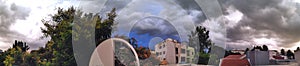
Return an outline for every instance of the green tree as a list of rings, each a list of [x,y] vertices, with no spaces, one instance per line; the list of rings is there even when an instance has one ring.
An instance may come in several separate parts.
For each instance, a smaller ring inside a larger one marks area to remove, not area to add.
[[[204,52],[204,49],[209,49],[212,44],[213,44],[209,38],[209,31],[205,29],[207,28],[201,26],[197,26],[195,30],[196,31],[191,31],[191,34],[189,36],[190,46],[194,46],[196,50],[200,52]]]
[[[207,28],[201,26],[197,26],[195,32],[196,30],[196,33],[198,37],[200,48],[200,52],[204,52],[204,49],[208,49],[211,45],[212,43],[210,39],[209,38],[209,31],[205,29]]]
[[[15,64],[14,59],[14,58],[9,55],[7,56],[6,57],[4,61],[3,61],[5,65],[6,66],[12,66],[13,64],[14,62]]]
[[[82,43],[75,43],[78,44],[85,44],[85,46],[96,46],[106,39],[111,38],[112,29],[114,24],[114,18],[116,17],[115,8],[109,13],[107,14],[108,18],[103,20],[102,19],[99,14],[95,14],[89,13],[85,14],[79,10],[77,10],[73,7],[72,7],[65,10],[59,7],[57,13],[53,15],[51,20],[47,21],[43,20],[42,21],[45,27],[46,28],[41,28],[42,32],[44,35],[44,37],[50,37],[51,39],[46,45],[45,50],[46,48],[46,52],[44,53],[46,57],[45,58],[47,63],[42,63],[45,64],[49,64],[48,61],[52,62],[51,64],[55,65],[72,66],[76,65],[76,63],[74,53],[76,56],[81,55],[73,52],[85,50],[86,49],[77,49],[73,50],[74,47],[71,41],[80,42]],[[93,52],[86,51],[88,57],[84,57],[86,58],[90,58],[89,54]],[[92,33],[91,29],[95,29],[95,33]],[[90,40],[95,40],[95,44]],[[93,37],[96,39],[91,39],[89,38]],[[88,49],[94,49],[92,48],[85,48]],[[81,41],[83,40],[85,43]]]
[[[83,40],[87,42],[91,42],[91,38],[93,37],[96,43],[96,44],[92,46],[98,46],[101,42],[107,39],[111,38],[111,34],[113,31],[113,26],[117,24],[117,23],[114,22],[114,18],[117,16],[115,10],[116,10],[114,7],[110,13],[107,13],[107,19],[102,20],[102,17],[97,13],[98,14],[88,13],[85,14],[79,10],[77,10],[74,17],[74,21],[71,26],[76,27],[73,30],[74,39],[75,41],[79,40]],[[94,31],[90,29],[95,29]],[[95,33],[92,33],[93,32]]]
[[[1,54],[0,52],[0,66],[4,66],[4,62],[3,61],[5,60],[7,53],[6,52],[2,52]],[[2,62],[1,63],[1,61],[2,61]]]
[[[76,64],[76,62],[73,54],[72,45],[72,24],[74,19],[73,18],[75,13],[75,9],[76,8],[72,7],[65,10],[61,9],[63,8],[58,8],[58,9],[57,13],[52,16],[52,20],[48,21],[42,20],[43,23],[46,28],[41,28],[42,32],[44,35],[44,37],[51,37],[50,42],[54,42],[52,43],[47,43],[46,46],[47,49],[51,49],[47,51],[51,52],[49,54],[54,57],[52,57],[46,60],[52,61],[51,62],[56,66],[75,66]],[[52,45],[49,45],[50,44]]]
[[[201,26],[197,26],[194,32],[193,30],[191,33],[191,35],[189,35],[190,45],[191,46],[195,47],[195,49],[198,53],[199,51],[199,54],[194,56],[198,57],[198,59],[194,59],[198,61],[197,63],[202,64],[207,64],[209,58],[209,54],[206,54],[204,51],[204,49],[209,49],[208,52],[212,51],[210,49],[210,48],[212,44],[213,44],[209,38],[209,32],[206,28]]]
[[[206,64],[204,65],[208,64],[209,60],[210,54],[201,52],[197,54],[199,54],[199,57],[198,64]]]
[[[113,19],[117,16],[115,11],[117,10],[114,8],[113,8],[110,13],[107,14],[108,18],[103,21],[104,22],[98,22],[96,23],[95,36],[96,46],[98,46],[98,44],[99,44],[103,41],[109,38],[111,38],[111,35],[113,31],[112,27],[113,29],[113,25],[118,24],[114,22],[115,20]],[[99,20],[101,21],[101,19]]]
[[[24,61],[23,57],[24,59],[24,53],[25,53],[27,52],[23,52],[21,48],[20,47],[16,47],[14,48],[10,48],[5,52],[7,53],[6,57],[4,61],[6,61],[3,63],[7,66],[8,64],[8,66],[13,65],[21,65]]]
[[[89,57],[91,57],[92,51],[93,53],[95,47],[103,41],[107,39],[111,38],[111,35],[110,37],[112,30],[114,24],[115,26],[114,19],[116,16],[115,12],[115,8],[113,8],[111,12],[107,14],[108,19],[102,19],[99,14],[88,13],[84,13],[79,10],[76,11],[73,24],[73,28],[72,32],[73,36],[73,48],[77,48],[75,49],[73,49],[77,61],[78,60],[86,60],[79,63],[77,64],[84,66],[88,65],[89,61]]]
[[[23,65],[28,65],[26,58],[27,58],[27,55],[31,55],[27,52],[26,52],[29,48],[29,47],[26,43],[26,42],[19,41],[15,40],[15,43],[14,43],[12,48],[10,48],[6,51],[1,54],[0,61],[3,61],[0,66],[4,66],[4,65],[6,66],[17,65],[21,65],[25,66]]]

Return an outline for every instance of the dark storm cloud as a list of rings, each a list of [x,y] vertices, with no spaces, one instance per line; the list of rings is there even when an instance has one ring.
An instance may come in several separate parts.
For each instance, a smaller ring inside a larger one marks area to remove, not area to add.
[[[23,40],[27,37],[25,36],[24,35],[14,31],[10,30],[10,26],[15,23],[16,23],[16,20],[25,20],[29,15],[30,9],[16,5],[17,4],[7,4],[6,2],[0,1],[0,36],[1,40],[0,41],[6,43],[11,43],[15,40],[17,39],[19,40]]]
[[[196,24],[200,24],[201,23],[205,20],[206,20],[206,17],[203,13],[199,5],[193,0],[175,0],[175,2],[181,6],[184,10],[186,10],[189,15],[194,15],[195,17],[195,19],[193,19]],[[199,13],[197,13],[198,10]]]
[[[280,39],[275,41],[280,43],[276,46],[284,47],[288,48],[294,46],[294,43],[299,41],[300,39],[300,29],[299,11],[297,11],[297,7],[289,4],[296,4],[282,0],[231,0],[229,1],[221,1],[223,5],[224,8],[232,6],[244,14],[243,18],[235,27],[227,29],[227,36],[231,41],[228,42],[235,42],[239,40],[249,40],[262,37],[261,34],[265,34],[267,35],[263,37],[269,38],[273,38]],[[246,27],[252,28],[250,29],[242,29]]]
[[[113,34],[127,35],[127,31],[129,33],[135,23],[142,19],[146,18],[149,16],[154,16],[159,17],[168,21],[173,25],[174,25],[176,29],[179,33],[182,38],[187,40],[188,37],[187,36],[194,27],[195,23],[194,25],[195,20],[198,20],[203,18],[201,17],[196,17],[202,14],[201,10],[193,9],[192,8],[188,10],[182,8],[186,8],[187,7],[183,7],[174,1],[156,0],[136,0],[129,3],[122,9],[121,9],[116,18],[117,26],[116,30],[118,30]],[[153,29],[142,29],[145,30],[155,30]],[[138,33],[143,33],[146,31],[142,31]],[[175,33],[171,33],[169,34],[173,34]],[[170,31],[173,32],[175,31]]]
[[[178,35],[178,33],[175,28],[176,27],[172,25],[172,24],[165,20],[157,17],[147,17],[145,18],[144,18],[140,20],[133,26],[132,31],[135,32],[137,33],[135,34],[148,34],[152,36],[173,36]]]

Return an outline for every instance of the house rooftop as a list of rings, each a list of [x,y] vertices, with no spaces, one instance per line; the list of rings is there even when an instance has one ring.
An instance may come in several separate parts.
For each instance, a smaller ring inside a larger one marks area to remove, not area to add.
[[[250,64],[248,60],[249,59],[242,59],[240,58],[244,56],[242,55],[230,55],[222,59],[220,66],[246,66],[246,65],[250,66]]]

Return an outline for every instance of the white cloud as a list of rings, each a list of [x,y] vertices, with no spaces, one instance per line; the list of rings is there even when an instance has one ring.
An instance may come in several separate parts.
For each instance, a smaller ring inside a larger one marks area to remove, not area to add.
[[[155,0],[151,1],[145,0],[132,0],[134,1],[129,1],[127,2],[131,2],[120,11],[116,13],[118,13],[117,19],[116,17],[116,22],[118,22],[117,28],[118,28],[116,32],[115,33],[123,35],[128,35],[129,31],[130,33],[130,28],[140,19],[150,16],[155,16],[164,19],[168,20],[172,25],[176,27],[177,31],[179,31],[181,38],[187,41],[188,37],[187,36],[193,29],[195,24],[195,20],[199,19],[199,15],[203,15],[201,11],[193,9],[189,10],[184,9],[174,1],[167,1]],[[34,43],[35,44],[30,44],[36,48],[39,46],[44,46],[45,42],[49,39],[41,40],[39,39],[42,34],[39,27],[43,27],[41,20],[46,18],[47,19],[49,18],[48,14],[52,14],[56,13],[56,8],[58,7],[67,8],[73,5],[73,6],[77,7],[83,11],[86,12],[98,13],[103,8],[109,8],[102,5],[104,5],[106,1],[107,0],[95,1],[72,1],[50,0],[37,0],[39,1],[32,0],[28,1],[10,0],[5,4],[10,5],[11,3],[15,3],[17,5],[25,7],[31,10],[27,13],[28,15],[25,20],[18,20],[9,27],[9,30],[19,33],[24,36],[26,36],[17,40],[24,40],[30,43]],[[3,46],[10,45],[13,43],[5,43],[5,45],[0,45]],[[117,6],[125,6],[123,5],[117,5],[122,3],[116,3]],[[8,40],[12,42],[15,40]],[[12,38],[16,40],[16,37]],[[0,47],[2,49],[8,49],[6,48],[2,48]]]
[[[227,11],[229,14],[226,16],[225,17],[229,20],[227,24],[228,24],[228,27],[233,28],[235,26],[236,26],[237,23],[242,19],[243,15],[240,11],[236,10],[235,8],[231,6],[231,7],[228,8]]]
[[[226,25],[224,23],[228,22],[228,19],[223,16],[221,16],[217,18],[212,18],[208,20],[207,20],[200,25],[203,26],[209,30],[210,31],[209,34],[210,38],[212,41],[213,42],[218,46],[225,48],[226,46],[225,41],[226,43],[227,38],[226,40]]]
[[[300,3],[300,0],[293,0],[293,2]]]
[[[233,8],[237,10],[243,14],[242,18],[238,20],[232,20],[230,21],[234,21],[231,27],[232,28],[227,28],[227,36],[228,40],[227,43],[237,43],[241,45],[245,44],[244,43],[240,43],[237,41],[242,41],[250,43],[256,45],[260,45],[264,44],[269,45],[269,48],[272,49],[290,48],[296,46],[295,42],[299,42],[299,34],[298,36],[299,30],[295,28],[299,28],[300,23],[299,22],[299,10],[299,6],[294,2],[290,2],[293,0],[239,0],[233,0],[231,1],[225,1],[221,3],[224,7],[228,7],[228,9]],[[236,18],[233,16],[228,16],[234,18]],[[236,23],[234,22],[239,21]]]
[[[2,42],[0,41],[1,46],[0,49],[6,49],[11,45],[12,45],[14,40],[21,40],[27,42],[31,47],[31,51],[32,49],[36,49],[39,47],[43,47],[45,43],[49,40],[49,38],[45,39],[40,39],[40,38],[42,35],[40,27],[44,27],[41,21],[42,19],[46,19],[49,18],[49,15],[52,14],[56,13],[56,10],[54,10],[58,7],[67,8],[73,5],[73,6],[77,6],[77,3],[75,2],[67,1],[49,0],[30,0],[32,1],[24,0],[8,0],[10,1],[5,1],[7,5],[12,4],[16,4],[14,5],[25,7],[25,9],[23,9],[19,12],[21,12],[29,15],[24,19],[17,19],[9,28],[10,31],[13,31],[18,33],[24,35],[24,37],[13,38],[6,41],[10,41],[8,42]],[[23,11],[26,10],[28,9],[31,11]]]
[[[173,1],[133,1],[130,3],[120,11],[116,19],[116,22],[118,22],[117,31],[116,33],[125,35],[129,35],[128,34],[133,25],[134,24],[140,19],[150,16],[160,17],[161,18],[166,20],[172,24],[176,29],[179,33],[182,40],[183,39],[185,42],[188,39],[187,34],[189,34],[191,30],[193,30],[195,24],[194,23],[193,18],[197,17],[197,16],[189,14],[177,4]],[[193,13],[199,14],[202,12],[194,10]],[[147,10],[150,9],[158,9],[156,10],[151,10]],[[150,8],[144,9],[147,7],[148,7]],[[153,4],[148,4],[151,3]],[[149,6],[154,6],[152,7]],[[157,6],[158,5],[160,6]]]

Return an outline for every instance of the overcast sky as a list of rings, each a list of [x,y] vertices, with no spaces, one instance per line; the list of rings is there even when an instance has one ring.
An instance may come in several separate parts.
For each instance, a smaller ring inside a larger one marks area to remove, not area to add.
[[[300,21],[299,17],[300,13],[300,7],[299,2],[297,3],[296,1],[290,0],[225,0],[219,0],[223,2],[222,6],[226,9],[224,11],[228,12],[230,16],[231,15],[236,16],[234,17],[225,17],[228,18],[239,19],[239,20],[235,22],[229,21],[229,23],[230,27],[226,28],[227,46],[228,44],[230,48],[243,47],[250,47],[256,45],[262,45],[264,44],[269,46],[269,48],[274,49],[288,48],[293,50],[297,47],[300,46]],[[239,17],[235,15],[243,15]]]
[[[14,40],[21,40],[27,42],[32,49],[36,49],[45,45],[46,41],[50,39],[39,39],[42,35],[40,29],[43,25],[41,21],[42,19],[49,18],[48,14],[54,14],[57,7],[67,8],[71,6],[75,6],[85,12],[99,13],[103,16],[112,8],[117,8],[118,17],[117,15],[116,20],[117,24],[115,30],[116,30],[112,35],[124,35],[129,36],[132,31],[137,31],[136,35],[148,34],[153,37],[147,39],[146,46],[148,42],[152,46],[150,41],[157,33],[161,33],[158,35],[165,35],[178,36],[175,39],[182,41],[188,41],[188,35],[195,27],[195,25],[200,25],[204,26],[210,30],[210,38],[215,43],[220,46],[232,49],[242,49],[256,45],[260,45],[267,44],[270,49],[293,48],[300,46],[300,16],[300,9],[299,0],[218,0],[222,9],[223,15],[216,17],[206,17],[205,14],[194,0],[117,0],[77,1],[68,1],[46,0],[31,1],[29,0],[24,1],[10,0],[1,0],[0,3],[0,49],[5,50],[13,45]],[[154,24],[152,23],[156,21],[160,23]],[[139,24],[139,22],[146,22],[143,24]],[[156,40],[161,38],[155,37]]]

